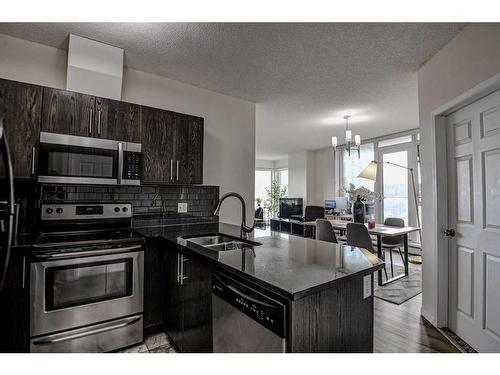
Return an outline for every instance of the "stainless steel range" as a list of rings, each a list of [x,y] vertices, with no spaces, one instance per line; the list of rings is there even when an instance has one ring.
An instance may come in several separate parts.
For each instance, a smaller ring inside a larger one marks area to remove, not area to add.
[[[143,238],[130,229],[131,204],[50,204],[42,205],[42,220],[45,228],[35,244],[30,269],[30,352],[105,352],[142,342],[143,338],[143,265],[144,261]]]

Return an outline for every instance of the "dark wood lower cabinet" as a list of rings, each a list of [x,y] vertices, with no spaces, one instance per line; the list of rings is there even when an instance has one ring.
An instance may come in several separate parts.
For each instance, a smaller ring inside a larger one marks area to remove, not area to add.
[[[29,272],[29,265],[23,251],[13,248],[9,268],[7,273],[6,280],[3,290],[0,294],[0,353],[7,352],[29,352],[29,288],[27,276]]]
[[[290,329],[289,340],[289,352],[373,352],[374,313],[373,296],[373,276],[371,276],[371,296],[363,299],[363,274],[343,281],[339,281],[336,285],[328,289],[321,290],[298,300],[291,301],[291,316],[289,324]]]
[[[165,311],[165,292],[166,288],[165,277],[167,270],[166,253],[164,249],[164,241],[158,238],[147,238],[144,257],[144,329],[145,335],[151,334],[157,332],[162,331],[163,327]]]
[[[187,255],[172,247],[168,253],[168,267],[165,330],[180,352],[212,352],[212,321],[211,298],[211,280],[212,264],[191,255]]]

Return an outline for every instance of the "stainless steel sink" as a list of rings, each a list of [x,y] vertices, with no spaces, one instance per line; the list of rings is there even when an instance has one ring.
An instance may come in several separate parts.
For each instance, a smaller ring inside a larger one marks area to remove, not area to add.
[[[241,249],[245,247],[250,247],[262,245],[260,243],[227,236],[219,234],[215,235],[211,235],[195,237],[188,238],[184,238],[185,242],[190,242],[214,251],[228,251],[237,249]]]
[[[189,238],[186,240],[195,243],[201,246],[207,246],[216,245],[229,242],[232,242],[236,241],[232,238],[220,235],[214,235],[210,236],[205,236]]]

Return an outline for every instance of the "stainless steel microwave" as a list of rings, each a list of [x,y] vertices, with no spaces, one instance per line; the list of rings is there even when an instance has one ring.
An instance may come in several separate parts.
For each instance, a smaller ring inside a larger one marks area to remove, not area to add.
[[[45,132],[41,132],[38,165],[38,181],[42,183],[87,184],[120,185],[140,185],[141,171],[141,144],[104,139],[68,135]]]

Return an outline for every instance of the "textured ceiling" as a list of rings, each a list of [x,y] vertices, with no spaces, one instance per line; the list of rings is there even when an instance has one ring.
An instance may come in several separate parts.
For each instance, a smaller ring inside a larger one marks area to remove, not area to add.
[[[278,159],[290,153],[329,146],[331,135],[343,136],[343,115],[352,114],[352,131],[366,138],[418,127],[418,110],[416,70],[464,28],[464,24],[438,23],[425,24],[353,23],[305,24],[289,23],[96,23],[0,23],[0,33],[66,49],[68,33],[72,33],[114,45],[125,49],[125,63],[128,67],[164,76],[222,93],[257,102],[257,159]]]

